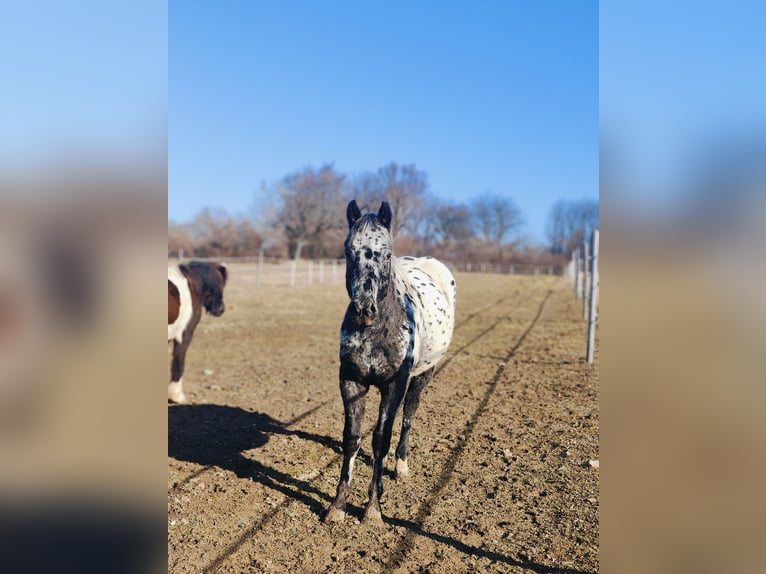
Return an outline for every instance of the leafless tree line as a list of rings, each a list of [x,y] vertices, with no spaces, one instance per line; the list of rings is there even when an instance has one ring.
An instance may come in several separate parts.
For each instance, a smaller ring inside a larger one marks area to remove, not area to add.
[[[569,212],[557,204],[551,212],[551,231],[551,248],[529,246],[522,240],[523,216],[511,197],[484,192],[467,202],[452,202],[443,200],[430,193],[427,174],[413,165],[390,163],[375,171],[362,173],[352,178],[337,171],[332,164],[303,168],[262,189],[263,198],[269,209],[260,209],[257,217],[234,217],[223,211],[204,208],[191,223],[168,223],[168,255],[177,255],[180,249],[189,257],[229,257],[257,255],[261,249],[269,257],[339,258],[343,256],[343,241],[347,233],[345,207],[350,198],[355,198],[363,210],[377,210],[382,200],[388,201],[393,211],[393,231],[396,251],[416,256],[428,254],[454,262],[479,261],[490,263],[537,263],[552,264],[562,262],[568,253],[561,245],[577,244],[577,222],[559,223]]]
[[[575,248],[579,247],[585,238],[590,238],[593,230],[598,228],[599,216],[599,206],[597,202],[591,200],[569,201],[560,200],[550,209],[547,227],[547,232],[550,249],[553,254],[569,257]]]

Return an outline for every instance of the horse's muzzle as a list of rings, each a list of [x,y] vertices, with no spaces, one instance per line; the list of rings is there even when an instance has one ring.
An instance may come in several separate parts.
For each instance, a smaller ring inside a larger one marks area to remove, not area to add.
[[[220,317],[224,312],[225,311],[225,307],[224,303],[219,304],[221,305],[217,305],[209,309],[209,313],[214,316],[216,317]]]
[[[361,301],[354,301],[354,309],[356,313],[355,319],[358,325],[370,326],[373,324],[377,314],[377,308],[374,301],[370,300],[365,300]]]

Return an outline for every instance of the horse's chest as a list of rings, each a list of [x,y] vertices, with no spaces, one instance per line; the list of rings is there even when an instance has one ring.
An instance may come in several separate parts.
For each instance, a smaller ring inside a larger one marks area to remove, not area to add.
[[[348,332],[344,330],[341,334],[340,358],[342,362],[352,365],[361,378],[389,378],[394,376],[399,370],[407,355],[407,338],[405,334],[390,336],[384,338],[365,330],[361,330]]]

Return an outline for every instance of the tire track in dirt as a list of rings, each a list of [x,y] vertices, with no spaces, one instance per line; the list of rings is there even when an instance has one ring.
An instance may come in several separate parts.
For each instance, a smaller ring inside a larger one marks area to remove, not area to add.
[[[476,317],[480,315],[486,311],[493,309],[501,304],[512,296],[505,296],[492,303],[470,314],[459,323],[456,323],[454,330],[455,331],[462,327]]]
[[[217,557],[203,569],[203,573],[213,572],[238,551],[244,543],[281,513],[293,500],[299,500],[315,513],[320,514],[325,505],[307,493],[313,493],[329,503],[332,498],[308,483],[276,471],[256,461],[251,461],[252,467],[251,477],[267,487],[282,493],[286,498],[236,539]],[[470,348],[493,331],[504,321],[508,319],[515,310],[512,310],[499,317],[489,326],[481,331],[447,357],[437,369],[435,376],[456,357]],[[457,331],[475,318],[495,309],[511,297],[505,296],[466,317],[454,328]],[[309,417],[332,401],[328,400],[282,425],[286,429]],[[319,470],[319,476],[339,461],[343,454],[337,454]],[[420,526],[408,524],[404,521],[395,521],[394,524],[404,525],[412,532],[420,530]],[[210,465],[194,473],[183,482],[186,482],[212,468]],[[454,539],[449,542],[456,547],[467,546]],[[362,440],[366,441],[374,430],[372,427],[368,432],[363,435]],[[473,553],[471,547],[467,547],[467,553]],[[498,561],[506,557],[498,556]]]
[[[433,511],[442,492],[450,481],[458,462],[471,438],[476,425],[488,406],[508,363],[537,324],[547,301],[554,291],[548,290],[538,306],[537,312],[527,328],[508,352],[498,366],[487,390],[471,418],[464,429],[460,439],[441,470],[436,487],[421,506],[413,524],[384,518],[388,523],[402,525],[408,527],[408,532],[392,552],[392,559],[383,565],[381,572],[390,572],[402,565],[414,546],[414,541],[417,536],[423,536],[438,540],[444,537],[423,531],[421,524]],[[549,567],[533,563],[520,561],[497,553],[488,552],[456,541],[462,551],[511,565],[525,568],[538,573],[553,573],[578,572],[574,570]],[[482,336],[491,331],[496,324],[482,332]]]

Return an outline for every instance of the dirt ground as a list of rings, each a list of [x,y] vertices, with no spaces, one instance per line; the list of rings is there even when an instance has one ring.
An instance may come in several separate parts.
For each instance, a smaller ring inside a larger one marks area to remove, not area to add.
[[[389,467],[381,501],[385,525],[376,528],[360,524],[371,474],[371,433],[377,414],[378,392],[369,393],[362,444],[345,522],[326,525],[319,520],[334,494],[340,470],[343,411],[338,386],[338,334],[347,299],[342,282],[291,288],[255,287],[252,274],[240,274],[233,265],[226,293],[227,311],[219,320],[206,315],[198,327],[188,358],[184,387],[191,404],[168,406],[168,568],[170,572],[437,572],[597,572],[599,567],[599,469],[599,449],[598,360],[591,366],[584,361],[586,325],[570,285],[562,278],[458,273],[457,321],[452,345],[422,400],[411,434],[408,481],[396,482]],[[399,434],[396,423],[392,449]]]

